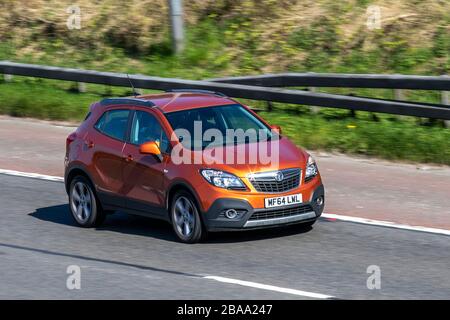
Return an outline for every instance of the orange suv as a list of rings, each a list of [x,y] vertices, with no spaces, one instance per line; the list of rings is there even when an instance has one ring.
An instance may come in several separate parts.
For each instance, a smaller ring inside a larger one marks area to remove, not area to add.
[[[271,126],[253,111],[235,100],[218,93],[201,90],[186,90],[174,90],[160,94],[144,95],[133,98],[109,98],[93,104],[86,118],[76,131],[69,135],[66,142],[65,169],[65,184],[69,199],[71,212],[76,222],[83,227],[99,226],[107,214],[119,210],[131,213],[165,220],[172,224],[175,233],[180,240],[187,243],[198,242],[207,231],[240,230],[270,227],[298,223],[312,225],[323,212],[324,204],[324,188],[314,159],[281,134],[279,126]]]

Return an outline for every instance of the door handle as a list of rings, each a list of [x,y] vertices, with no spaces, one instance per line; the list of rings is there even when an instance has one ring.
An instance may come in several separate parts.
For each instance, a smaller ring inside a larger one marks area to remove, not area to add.
[[[125,157],[125,161],[128,162],[130,162],[134,160],[133,156],[131,155],[129,155]]]

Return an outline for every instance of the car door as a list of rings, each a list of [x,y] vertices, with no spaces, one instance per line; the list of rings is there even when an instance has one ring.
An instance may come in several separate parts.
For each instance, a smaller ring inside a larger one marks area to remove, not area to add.
[[[123,150],[123,156],[126,160],[124,168],[124,186],[121,192],[125,196],[127,208],[149,215],[165,215],[165,193],[163,189],[164,183],[165,156],[161,161],[157,156],[146,154],[141,154],[139,151],[140,145],[149,141],[154,141],[158,143],[162,152],[166,151],[168,147],[168,139],[156,117],[150,112],[140,110],[136,110],[132,117],[129,138]]]
[[[122,207],[126,204],[124,198],[119,195],[123,187],[123,168],[125,162],[123,158],[123,149],[126,141],[129,119],[131,111],[126,109],[112,109],[104,112],[95,125],[93,130],[86,136],[85,140],[86,148],[90,149],[92,153],[92,174],[97,187],[97,192],[103,203],[115,206]]]

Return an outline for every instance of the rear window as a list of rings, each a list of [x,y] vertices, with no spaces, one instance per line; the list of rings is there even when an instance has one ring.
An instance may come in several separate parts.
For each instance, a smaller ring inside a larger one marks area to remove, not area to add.
[[[130,111],[128,110],[112,110],[104,113],[101,117],[97,122],[95,128],[106,135],[124,141],[126,137],[127,126],[128,124],[128,119]]]

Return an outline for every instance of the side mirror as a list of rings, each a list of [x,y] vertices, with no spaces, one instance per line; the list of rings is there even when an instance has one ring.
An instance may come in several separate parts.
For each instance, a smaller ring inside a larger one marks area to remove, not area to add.
[[[272,130],[279,134],[283,133],[282,132],[282,130],[280,126],[278,125],[272,125],[270,126]]]
[[[139,151],[143,154],[148,154],[157,156],[161,161],[161,157],[162,158],[160,149],[158,143],[154,141],[148,141],[150,142],[146,142],[141,145]]]

